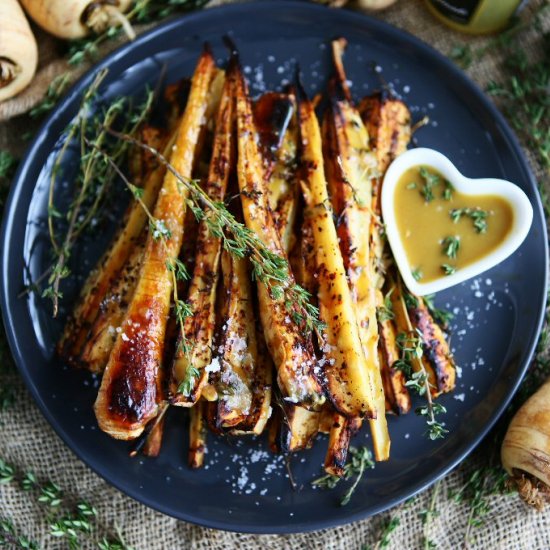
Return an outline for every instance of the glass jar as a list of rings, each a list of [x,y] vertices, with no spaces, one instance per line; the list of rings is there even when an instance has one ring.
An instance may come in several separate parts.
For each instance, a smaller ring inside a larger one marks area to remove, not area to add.
[[[511,17],[528,2],[520,0],[425,0],[428,9],[439,19],[454,29],[473,34],[483,34],[496,32],[503,29],[509,22]]]

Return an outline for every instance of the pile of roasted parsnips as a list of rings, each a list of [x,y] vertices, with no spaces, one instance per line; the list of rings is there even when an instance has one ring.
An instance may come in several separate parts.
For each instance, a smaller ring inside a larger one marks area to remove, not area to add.
[[[225,250],[221,238],[209,229],[207,215],[198,222],[187,207],[188,191],[154,154],[137,148],[129,164],[132,182],[142,189],[139,202],[132,203],[119,233],[84,287],[80,301],[67,324],[57,350],[65,360],[103,375],[94,410],[101,429],[117,439],[131,440],[145,433],[144,453],[155,456],[160,450],[164,414],[169,404],[191,409],[189,464],[196,468],[203,464],[207,427],[218,434],[260,434],[268,427],[271,448],[287,453],[310,447],[319,432],[330,434],[325,467],[328,473],[342,476],[351,437],[368,418],[376,460],[387,460],[391,449],[385,412],[404,414],[412,407],[406,377],[397,364],[402,355],[397,334],[420,335],[425,354],[412,360],[413,371],[426,371],[433,397],[454,388],[455,369],[444,335],[421,298],[408,295],[393,265],[383,234],[380,207],[381,179],[390,162],[407,148],[411,132],[409,111],[402,102],[380,93],[366,98],[357,106],[353,104],[342,64],[344,39],[333,42],[334,74],[329,83],[327,104],[320,126],[314,107],[298,84],[284,93],[266,93],[253,103],[235,52],[225,72],[217,68],[209,50],[204,50],[192,79],[185,107],[176,100],[184,95],[181,86],[171,86],[165,94],[166,128],[162,130],[147,126],[140,139],[166,156],[180,178],[197,178],[212,201],[224,203],[270,251],[289,261],[287,285],[298,283],[311,294],[325,328],[309,332],[292,313],[286,300],[253,276],[251,261]],[[178,256],[191,273],[188,282],[176,281],[166,263]],[[173,312],[174,287],[193,313],[178,325]],[[170,237],[160,241],[148,225],[147,210],[163,224]],[[383,307],[392,314],[377,315]]]

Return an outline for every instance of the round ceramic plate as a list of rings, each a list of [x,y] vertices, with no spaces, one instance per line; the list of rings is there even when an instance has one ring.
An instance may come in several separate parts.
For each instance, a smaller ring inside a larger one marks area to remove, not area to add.
[[[331,68],[329,40],[342,35],[350,41],[344,61],[356,100],[380,87],[381,78],[408,103],[416,120],[429,114],[431,123],[416,134],[418,145],[440,149],[468,177],[490,176],[512,180],[527,193],[535,209],[534,223],[525,242],[511,258],[481,277],[438,295],[436,303],[455,312],[452,341],[459,367],[456,392],[440,399],[449,412],[442,418],[450,432],[445,439],[433,442],[426,439],[423,419],[413,414],[389,420],[392,442],[391,459],[366,474],[346,507],[338,506],[345,482],[330,492],[312,488],[310,481],[320,475],[327,440],[320,437],[312,450],[293,457],[292,469],[301,490],[293,491],[286,476],[284,460],[269,453],[265,440],[210,438],[205,469],[193,472],[186,466],[187,418],[180,410],[170,412],[161,454],[157,459],[129,458],[129,444],[114,440],[98,430],[92,409],[98,382],[85,373],[72,371],[59,364],[52,352],[64,320],[51,320],[50,305],[35,295],[17,298],[24,284],[44,270],[49,261],[46,230],[48,178],[54,149],[64,129],[76,112],[83,91],[94,77],[90,73],[77,83],[39,131],[17,173],[5,213],[2,235],[2,308],[12,350],[20,371],[43,413],[70,448],[102,477],[135,499],[175,517],[206,526],[244,532],[283,533],[319,529],[358,520],[381,511],[418,492],[454,467],[474,448],[502,412],[517,387],[534,350],[546,297],[547,253],[545,224],[535,183],[514,136],[490,102],[451,62],[418,40],[386,24],[355,13],[298,2],[269,1],[228,6],[199,12],[164,24],[113,53],[93,69],[110,68],[101,93],[106,98],[137,93],[156,82],[165,64],[169,82],[191,74],[204,41],[210,42],[221,64],[227,59],[221,36],[229,33],[237,43],[253,95],[286,85],[299,62],[310,94],[323,90]],[[75,260],[84,274],[108,242],[108,231],[92,246],[75,251]],[[75,300],[78,284],[65,289],[66,307]],[[356,437],[355,445],[370,444],[366,431]]]

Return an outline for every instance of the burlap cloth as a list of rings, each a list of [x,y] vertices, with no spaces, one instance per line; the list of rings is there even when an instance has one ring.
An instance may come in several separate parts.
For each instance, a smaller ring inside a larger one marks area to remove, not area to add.
[[[230,533],[197,527],[157,513],[127,497],[108,485],[75,457],[45,421],[21,382],[13,375],[16,391],[16,403],[0,415],[0,457],[24,471],[33,470],[41,480],[50,479],[62,487],[70,498],[87,500],[97,508],[100,537],[113,532],[116,525],[120,526],[127,543],[137,549],[208,548],[238,548],[242,550],[257,548],[285,548],[354,549],[380,546],[379,539],[382,526],[391,517],[399,517],[399,525],[392,534],[387,548],[422,548],[423,526],[418,514],[428,506],[433,493],[433,488],[420,495],[411,505],[402,506],[373,518],[338,528],[313,533],[284,536],[259,536]],[[505,548],[539,549],[550,548],[550,508],[540,514],[528,508],[514,495],[507,496],[498,495],[489,498],[490,510],[482,527],[473,528],[469,546],[482,549]],[[441,481],[435,502],[436,513],[427,529],[429,537],[439,549],[464,547],[469,508],[448,498],[449,489],[461,487],[472,468],[481,458],[468,461]],[[418,0],[400,0],[395,6],[377,16],[420,37],[447,54],[455,43],[485,44],[488,38],[471,38],[455,33],[434,20]],[[36,541],[44,548],[64,548],[66,543],[50,536],[44,508],[15,484],[0,485],[0,517],[10,517],[18,530]],[[23,130],[33,130],[35,123],[22,116],[0,124],[0,149],[7,149],[18,155],[24,151],[25,143],[20,138]],[[501,80],[502,60],[499,50],[490,52],[470,67],[469,74],[482,88],[491,80]],[[43,41],[41,71],[50,78],[65,63],[56,58],[57,47],[54,41]],[[542,47],[537,42],[537,34],[523,35],[523,46],[535,54]],[[538,179],[548,185],[548,175],[527,150]],[[532,1],[528,10],[532,11],[541,1]]]

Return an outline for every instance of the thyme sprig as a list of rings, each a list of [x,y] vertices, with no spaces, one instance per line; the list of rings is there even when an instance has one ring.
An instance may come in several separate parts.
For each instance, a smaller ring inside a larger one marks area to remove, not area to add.
[[[154,156],[173,174],[181,188],[188,192],[186,201],[198,222],[204,221],[211,235],[222,240],[222,247],[237,258],[249,257],[252,267],[252,274],[255,279],[266,285],[275,300],[283,300],[285,307],[295,323],[301,326],[307,332],[324,330],[325,326],[319,319],[319,311],[310,301],[310,294],[298,284],[292,282],[289,265],[285,258],[271,251],[260,239],[257,234],[236,219],[223,202],[215,201],[203,190],[198,181],[182,177],[166,158],[157,150],[129,135],[108,128],[108,132],[119,139],[148,151]]]
[[[39,544],[25,536],[18,533],[12,521],[5,517],[0,517],[0,547],[4,547],[21,550],[39,550]]]
[[[423,528],[423,533],[422,537],[423,541],[423,550],[432,550],[436,548],[436,544],[429,538],[429,525],[433,518],[437,517],[439,513],[436,508],[437,500],[441,485],[441,480],[438,480],[433,487],[428,506],[426,509],[420,511],[418,515],[421,520]]]
[[[440,267],[444,274],[444,275],[449,276],[454,274],[457,270],[456,266],[454,266],[448,263],[442,263]]]
[[[105,155],[99,150],[106,149],[114,164],[122,162],[125,157],[128,147],[126,143],[110,139],[107,129],[116,124],[122,124],[124,130],[131,134],[135,133],[145,119],[152,104],[153,94],[148,92],[145,102],[134,110],[126,99],[122,98],[112,101],[106,110],[99,108],[99,112],[93,116],[89,116],[94,110],[98,90],[107,73],[107,69],[100,71],[84,95],[77,117],[67,128],[65,139],[52,167],[48,200],[48,229],[54,257],[46,286],[41,295],[52,300],[53,316],[58,315],[59,299],[63,296],[60,287],[61,281],[70,275],[70,269],[68,265],[74,243],[96,218],[114,176],[111,163],[105,161]],[[66,213],[62,213],[55,203],[55,194],[62,171],[62,163],[69,149],[76,141],[80,146],[80,163],[75,185],[74,195]]]
[[[349,448],[350,459],[344,467],[344,473],[342,477],[329,474],[320,477],[312,481],[312,486],[327,489],[333,489],[343,480],[348,480],[355,476],[354,482],[346,491],[343,495],[340,501],[341,506],[347,505],[350,501],[357,486],[367,469],[373,469],[375,466],[371,451],[366,447],[362,446],[358,448],[354,447]]]
[[[65,541],[69,549],[74,550],[84,547],[96,546],[101,550],[133,550],[126,544],[118,529],[115,537],[102,537],[98,539],[98,529],[95,523],[97,516],[97,510],[90,504],[83,500],[79,500],[74,503],[67,497],[59,486],[51,481],[41,483],[32,472],[23,473],[0,458],[0,483],[16,484],[24,491],[34,496],[45,512],[45,517],[48,524],[50,536]],[[6,517],[0,517],[0,547],[5,546],[12,548],[32,550],[40,548],[38,544],[25,536],[18,533],[10,519]]]
[[[391,299],[391,295],[394,289],[391,289],[384,297],[383,304],[377,308],[377,316],[378,322],[382,323],[389,320],[394,320],[395,316]]]
[[[465,535],[465,547],[469,545],[472,529],[480,526],[484,524],[485,518],[490,510],[490,506],[489,497],[495,494],[509,494],[510,491],[506,483],[507,475],[500,465],[492,465],[490,460],[488,465],[481,466],[472,471],[465,482],[460,489],[453,491],[449,491],[448,496],[457,503],[463,503],[469,506],[469,510]]]
[[[393,366],[403,371],[407,379],[406,386],[421,396],[425,397],[427,404],[415,410],[416,414],[426,418],[426,424],[428,428],[426,435],[432,440],[444,438],[448,431],[443,424],[437,420],[436,416],[447,412],[444,406],[434,401],[431,394],[431,386],[427,372],[422,362],[423,350],[422,336],[417,332],[402,332],[397,335],[396,341],[400,354],[400,358]],[[413,373],[413,360],[420,368]]]
[[[435,297],[434,293],[429,295],[424,295],[423,298],[424,302],[435,321],[443,327],[444,329],[447,328],[450,322],[454,317],[453,313],[451,312],[437,307],[434,301]]]

